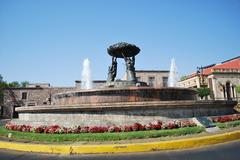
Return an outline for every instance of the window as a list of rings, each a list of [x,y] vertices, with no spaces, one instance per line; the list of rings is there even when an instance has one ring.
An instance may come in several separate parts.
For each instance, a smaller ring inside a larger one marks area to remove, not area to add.
[[[163,85],[163,87],[167,87],[168,85],[168,77],[162,77]]]
[[[25,100],[27,99],[27,92],[22,92],[22,99]]]
[[[28,103],[27,106],[35,106],[37,104],[33,103]]]
[[[148,83],[150,87],[153,87],[155,83],[155,77],[148,77]]]
[[[141,77],[136,77],[137,81],[141,81]]]

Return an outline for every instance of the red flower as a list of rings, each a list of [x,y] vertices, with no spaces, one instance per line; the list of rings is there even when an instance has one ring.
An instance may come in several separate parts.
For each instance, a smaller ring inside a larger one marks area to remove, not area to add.
[[[180,127],[184,128],[185,127],[193,127],[197,125],[191,120],[184,120],[180,122]]]
[[[151,130],[152,128],[151,124],[148,124],[144,125],[145,130]]]
[[[150,125],[150,129],[159,130],[162,128],[162,123],[163,125],[162,121],[155,121],[151,123],[148,124]]]
[[[127,126],[121,126],[121,131],[125,132],[129,132],[132,131],[132,126],[131,126],[125,125]]]
[[[40,126],[36,128],[35,127],[35,132],[38,133],[43,133],[45,128],[44,126]]]
[[[144,126],[139,123],[134,123],[132,126],[132,130],[135,131],[144,130]]]
[[[88,133],[89,131],[89,127],[82,127],[80,131],[80,133]]]
[[[79,126],[74,126],[76,127],[72,128],[72,133],[76,134],[81,132],[81,127]]]
[[[121,132],[121,128],[116,126],[114,128],[114,132]]]

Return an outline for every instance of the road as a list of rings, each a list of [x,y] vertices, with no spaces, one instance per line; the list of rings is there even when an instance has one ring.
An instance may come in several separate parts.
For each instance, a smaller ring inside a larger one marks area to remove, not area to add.
[[[240,158],[240,140],[238,141],[223,144],[215,145],[209,147],[205,147],[196,149],[181,150],[177,151],[161,151],[155,152],[139,153],[117,154],[112,154],[90,155],[70,155],[68,156],[52,154],[43,154],[33,153],[21,152],[5,150],[0,150],[0,160],[39,160],[43,159],[52,160],[71,160],[69,159],[78,160],[133,160],[163,160],[206,160],[239,160]]]

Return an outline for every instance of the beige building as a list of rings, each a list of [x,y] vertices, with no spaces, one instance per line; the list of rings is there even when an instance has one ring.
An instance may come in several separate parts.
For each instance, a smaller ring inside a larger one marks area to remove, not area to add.
[[[147,83],[147,85],[151,86],[152,87],[167,87],[169,72],[170,71],[156,70],[136,70],[136,77],[138,81],[141,81]],[[94,80],[93,83],[93,88],[98,88],[102,86],[107,82],[103,80]],[[75,86],[77,89],[81,89],[81,82],[80,80],[76,80],[75,82]]]
[[[168,81],[169,71],[155,70],[136,70],[136,76],[138,81],[146,82],[149,86],[154,87],[167,87],[168,83]]]
[[[16,107],[27,106],[32,106],[47,105],[52,104],[52,95],[53,95],[57,93],[64,92],[72,90],[75,90],[75,87],[51,87],[50,84],[46,83],[38,83],[36,84],[30,84],[27,86],[23,88],[8,88],[4,89],[4,104],[1,111],[1,117],[8,118],[17,117],[17,112],[16,114],[15,109]]]
[[[219,64],[214,64],[209,66],[203,67],[200,68],[197,72],[187,76],[186,78],[179,82],[181,87],[192,88],[197,88],[205,86],[211,89],[212,93],[210,97],[210,98],[215,99],[237,99],[236,86],[240,84],[240,56],[237,57],[223,62]]]

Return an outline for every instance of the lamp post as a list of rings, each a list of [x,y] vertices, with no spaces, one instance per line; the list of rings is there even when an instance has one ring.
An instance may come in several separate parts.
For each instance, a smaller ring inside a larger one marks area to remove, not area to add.
[[[204,82],[203,71],[204,67],[200,66],[202,67],[197,67],[197,75],[199,75],[200,79],[200,87],[203,86],[205,86]]]

